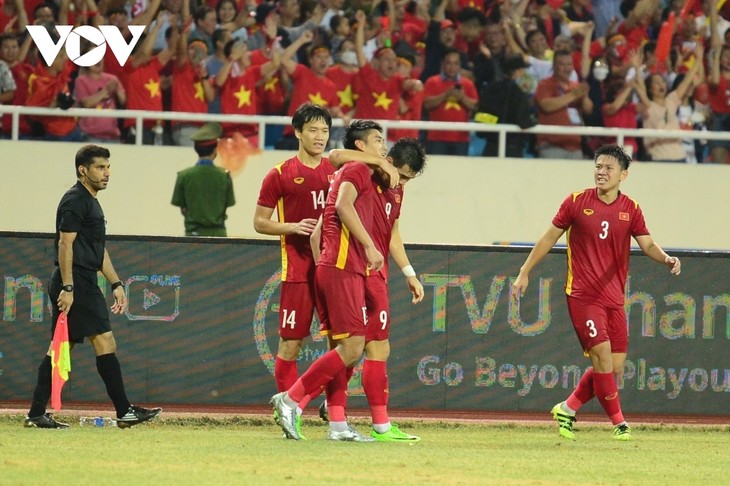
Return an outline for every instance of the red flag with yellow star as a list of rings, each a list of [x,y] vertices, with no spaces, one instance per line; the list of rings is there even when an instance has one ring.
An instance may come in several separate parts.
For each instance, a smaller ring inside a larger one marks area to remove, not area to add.
[[[69,343],[67,315],[63,311],[59,316],[57,320],[51,347],[52,378],[51,397],[51,404],[54,410],[59,411],[61,408],[61,391],[64,385],[69,378],[69,373],[71,370],[70,347]]]

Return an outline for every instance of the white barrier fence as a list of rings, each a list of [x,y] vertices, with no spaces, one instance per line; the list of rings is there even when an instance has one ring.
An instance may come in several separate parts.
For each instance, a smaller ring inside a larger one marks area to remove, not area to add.
[[[499,124],[487,124],[472,122],[446,122],[377,120],[383,127],[387,137],[387,129],[444,130],[478,132],[498,132],[498,158],[506,158],[506,137],[508,133],[553,134],[566,134],[598,137],[615,138],[618,145],[623,145],[626,137],[645,137],[713,140],[730,140],[730,132],[648,129],[628,129],[618,128],[540,125],[524,130],[517,125]],[[190,122],[206,122],[211,121],[247,124],[259,124],[259,147],[263,149],[266,145],[265,132],[265,125],[289,125],[292,119],[287,116],[201,114],[197,113],[144,111],[136,110],[103,110],[84,108],[61,109],[4,105],[0,105],[0,113],[12,115],[11,140],[17,141],[19,137],[19,119],[20,115],[91,117],[100,118],[134,118],[136,132],[135,145],[142,145],[143,125],[144,120],[164,120]],[[333,127],[343,127],[342,119],[333,119]]]

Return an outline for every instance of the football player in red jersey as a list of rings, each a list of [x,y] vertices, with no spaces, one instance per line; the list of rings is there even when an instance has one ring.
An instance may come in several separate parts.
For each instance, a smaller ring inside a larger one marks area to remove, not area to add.
[[[563,234],[567,232],[568,275],[565,289],[570,317],[581,345],[592,364],[568,399],[554,406],[551,412],[558,424],[560,436],[570,439],[576,439],[572,429],[576,412],[595,396],[614,425],[614,439],[631,440],[631,432],[621,409],[618,390],[615,377],[622,374],[628,346],[628,325],[624,307],[625,289],[630,253],[630,239],[634,238],[643,252],[654,261],[667,266],[675,276],[681,272],[680,259],[668,255],[652,238],[645,224],[643,213],[638,203],[621,192],[619,186],[626,179],[631,159],[619,145],[611,144],[602,146],[596,151],[594,170],[595,187],[572,193],[563,202],[551,225],[534,246],[512,286],[513,296],[523,296],[528,285],[530,272],[552,248]]]

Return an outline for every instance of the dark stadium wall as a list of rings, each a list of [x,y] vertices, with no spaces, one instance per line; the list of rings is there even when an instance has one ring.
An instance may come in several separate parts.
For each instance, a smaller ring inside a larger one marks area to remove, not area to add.
[[[396,270],[389,279],[392,309],[392,352],[389,366],[391,407],[473,411],[545,411],[570,392],[589,363],[582,355],[568,317],[564,295],[565,257],[563,250],[553,251],[533,273],[530,288],[520,301],[510,297],[509,287],[525,257],[525,249],[432,245],[409,245],[409,255],[427,292],[424,302],[412,306],[403,278]],[[120,351],[129,395],[140,402],[206,405],[264,405],[275,391],[272,373],[275,352],[280,261],[276,242],[233,239],[210,241],[180,238],[111,237],[108,246],[117,269],[126,281],[130,306],[126,315],[111,317]],[[632,256],[632,270],[626,292],[630,342],[621,396],[624,409],[657,414],[728,415],[727,397],[730,392],[730,283],[730,255],[726,253],[679,252],[684,268],[678,279],[640,254]],[[53,261],[52,236],[47,234],[0,233],[0,270],[4,279],[3,317],[0,323],[0,396],[3,401],[29,401],[38,364],[50,341],[50,305],[45,292]],[[107,396],[95,369],[93,353],[87,343],[74,349],[71,376],[63,391],[64,402],[105,402]],[[315,331],[298,359],[302,371],[326,349]],[[350,385],[351,406],[366,407],[358,369]],[[102,288],[109,294],[109,284],[101,280]]]

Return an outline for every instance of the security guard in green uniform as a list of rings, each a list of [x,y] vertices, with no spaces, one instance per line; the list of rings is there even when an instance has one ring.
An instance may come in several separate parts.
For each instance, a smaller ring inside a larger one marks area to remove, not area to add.
[[[186,236],[212,236],[223,237],[227,236],[225,224],[227,208],[235,204],[232,180],[228,171],[214,165],[213,161],[217,154],[217,142],[223,132],[220,123],[206,123],[190,137],[194,142],[194,148],[200,158],[194,166],[178,172],[171,203],[179,207],[184,218]]]

